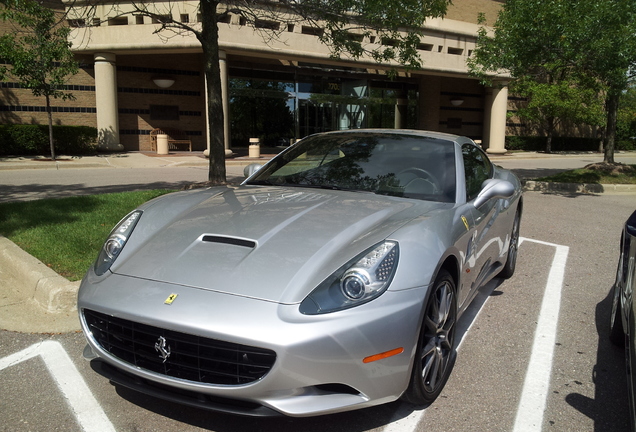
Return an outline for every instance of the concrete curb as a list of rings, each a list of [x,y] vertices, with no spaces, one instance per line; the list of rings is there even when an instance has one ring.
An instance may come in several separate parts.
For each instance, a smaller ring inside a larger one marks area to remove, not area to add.
[[[522,182],[524,191],[552,192],[578,194],[597,194],[614,192],[615,193],[636,193],[636,185],[622,184],[590,184],[568,183],[546,182],[527,180]]]
[[[40,308],[49,313],[65,313],[76,311],[76,300],[80,282],[71,282],[59,275],[40,261],[23,250],[5,237],[0,236],[0,263],[2,267],[2,271],[22,282],[16,289],[15,296],[20,299],[37,304]]]

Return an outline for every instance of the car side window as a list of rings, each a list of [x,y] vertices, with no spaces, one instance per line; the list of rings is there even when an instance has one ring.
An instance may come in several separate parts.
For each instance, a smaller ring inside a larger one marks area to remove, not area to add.
[[[474,145],[470,144],[464,144],[462,147],[466,184],[467,202],[473,199],[479,194],[483,182],[492,177],[493,168],[491,163],[483,151]]]

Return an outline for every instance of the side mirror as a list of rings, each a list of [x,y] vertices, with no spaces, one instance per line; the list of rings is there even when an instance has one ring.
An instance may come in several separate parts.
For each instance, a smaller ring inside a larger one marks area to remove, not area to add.
[[[263,165],[256,163],[252,163],[244,168],[244,174],[245,178],[248,178],[261,168]]]
[[[477,209],[489,200],[493,198],[500,198],[507,199],[513,196],[515,191],[514,185],[508,181],[495,179],[488,179],[482,183],[482,189],[474,201],[474,205]]]

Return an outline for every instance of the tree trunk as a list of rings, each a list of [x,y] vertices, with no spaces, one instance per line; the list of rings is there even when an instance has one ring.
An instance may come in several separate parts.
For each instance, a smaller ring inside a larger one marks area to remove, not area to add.
[[[554,118],[551,117],[547,119],[547,131],[546,149],[546,153],[551,153],[552,151],[552,141],[554,133],[555,128],[554,123]]]
[[[53,132],[53,126],[52,115],[50,103],[50,96],[47,94],[45,94],[46,106],[47,115],[48,119],[49,139],[51,156],[51,159],[54,160],[56,159],[55,152]]]
[[[215,183],[222,184],[226,182],[223,105],[222,97],[219,58],[218,33],[216,12],[218,1],[200,1],[200,7],[202,22],[202,31],[196,35],[202,46],[204,61],[204,71],[207,88],[207,100],[209,139],[210,143],[209,156],[209,168],[208,181]]]
[[[606,134],[604,154],[604,162],[614,164],[615,162],[614,156],[617,118],[617,114],[618,110],[620,93],[610,90],[606,101],[607,119]]]

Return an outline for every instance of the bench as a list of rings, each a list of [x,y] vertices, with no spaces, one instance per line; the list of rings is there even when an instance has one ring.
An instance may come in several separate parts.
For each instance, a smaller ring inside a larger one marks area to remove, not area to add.
[[[151,142],[151,151],[157,151],[157,135],[164,134],[168,136],[168,144],[169,150],[179,150],[182,148],[186,148],[190,151],[192,151],[192,145],[191,141],[184,132],[177,129],[171,128],[155,128],[150,132]]]

